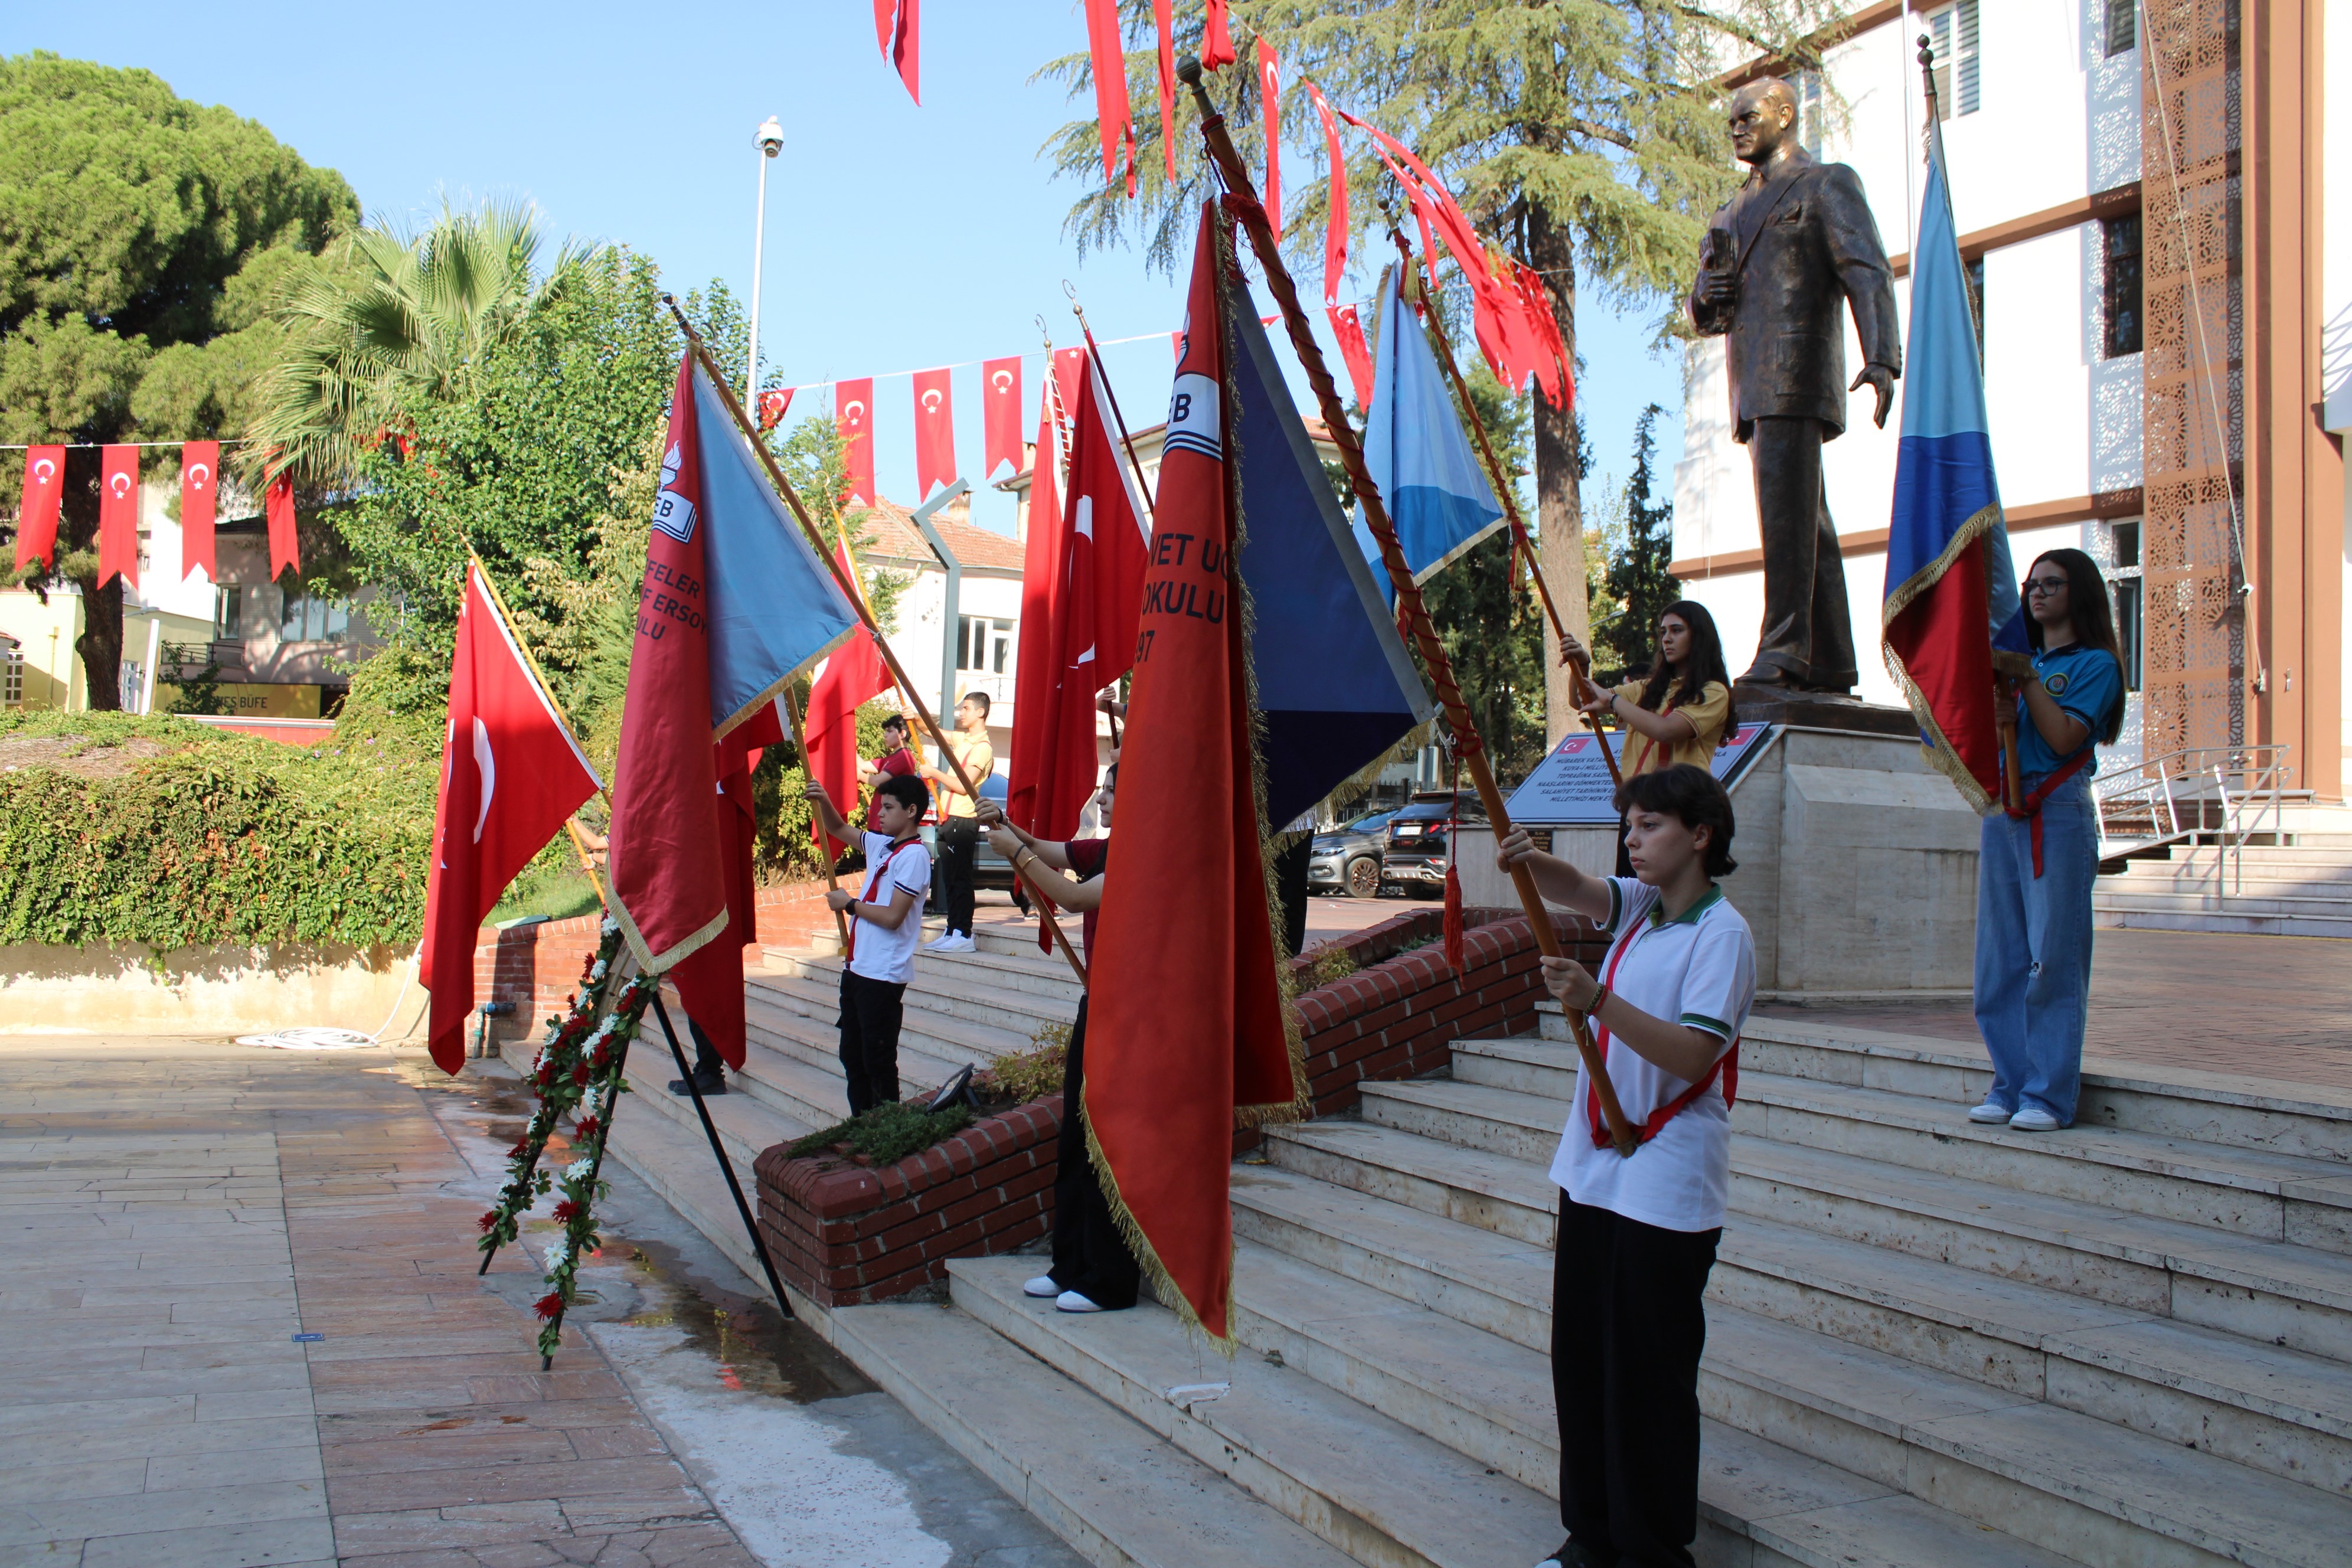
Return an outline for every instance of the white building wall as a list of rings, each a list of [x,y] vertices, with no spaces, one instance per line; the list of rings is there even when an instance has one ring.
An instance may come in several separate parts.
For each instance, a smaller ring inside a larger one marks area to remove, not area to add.
[[[990,731],[996,752],[995,772],[1004,773],[1009,764],[1011,727],[1014,717],[1013,672],[1016,668],[1022,586],[1018,579],[966,573],[960,581],[960,615],[1013,621],[1015,641],[1008,647],[1007,668],[1002,676],[960,673],[950,694],[941,691],[942,653],[951,646],[952,630],[944,625],[946,574],[934,566],[919,571],[896,604],[895,628],[888,637],[889,646],[925,706],[930,709],[945,729],[953,729],[953,705],[971,689],[987,689],[991,696]]]

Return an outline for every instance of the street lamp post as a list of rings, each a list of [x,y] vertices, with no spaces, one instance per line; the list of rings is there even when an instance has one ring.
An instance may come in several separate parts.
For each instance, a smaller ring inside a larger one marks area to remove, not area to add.
[[[755,222],[754,264],[749,315],[749,340],[744,402],[756,415],[759,407],[758,367],[761,296],[763,269],[764,215],[768,163],[779,155],[784,136],[779,120],[772,115],[759,127],[754,138],[761,154]]]

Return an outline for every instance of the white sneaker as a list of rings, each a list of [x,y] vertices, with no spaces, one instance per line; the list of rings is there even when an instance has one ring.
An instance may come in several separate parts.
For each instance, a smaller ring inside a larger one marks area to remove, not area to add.
[[[1060,1292],[1055,1301],[1056,1310],[1068,1313],[1088,1313],[1099,1311],[1103,1310],[1093,1300],[1073,1290]]]
[[[922,951],[936,952],[946,950],[955,939],[954,932],[943,932],[940,936],[922,945]]]
[[[1039,1299],[1054,1298],[1060,1294],[1060,1289],[1049,1275],[1042,1275],[1024,1281],[1023,1288],[1025,1296]]]
[[[1969,1111],[1969,1120],[1974,1123],[1990,1125],[2009,1122],[2013,1113],[1992,1100],[1989,1099]]]
[[[976,944],[971,935],[960,933],[950,933],[933,945],[933,950],[944,953],[961,953],[976,952]]]
[[[2063,1124],[2053,1113],[2038,1107],[2023,1107],[2009,1119],[2009,1125],[2013,1130],[2033,1132],[2044,1132],[2061,1130]]]

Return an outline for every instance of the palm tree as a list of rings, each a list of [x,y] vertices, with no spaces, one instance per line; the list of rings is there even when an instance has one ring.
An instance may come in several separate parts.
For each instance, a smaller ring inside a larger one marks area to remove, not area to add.
[[[535,309],[567,289],[586,252],[568,241],[543,278],[533,271],[541,239],[536,212],[530,205],[487,203],[474,211],[445,208],[423,233],[402,233],[374,225],[349,236],[331,263],[293,287],[278,313],[292,330],[287,354],[268,373],[245,450],[252,486],[287,471],[305,491],[348,490],[363,449],[404,425],[403,408],[417,398],[438,402],[460,397],[480,356],[512,334]]]

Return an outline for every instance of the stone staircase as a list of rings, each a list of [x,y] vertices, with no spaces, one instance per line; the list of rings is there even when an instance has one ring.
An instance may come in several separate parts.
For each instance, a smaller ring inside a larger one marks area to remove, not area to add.
[[[2093,1062],[2076,1129],[2039,1138],[1964,1121],[1989,1078],[1975,1047],[1788,1019],[1755,1020],[1744,1039],[1731,1205],[1710,1293],[1699,1562],[1720,1566],[2252,1564],[2299,1568],[2352,1562],[2352,1094]],[[1128,1313],[1070,1317],[1020,1294],[1033,1257],[952,1262],[950,1300],[839,1309],[821,1326],[862,1368],[1095,1563],[1473,1568],[1534,1563],[1559,1541],[1548,1346],[1556,1193],[1545,1176],[1574,1080],[1574,1053],[1554,1015],[1541,1036],[1460,1043],[1451,1077],[1365,1086],[1360,1117],[1270,1130],[1262,1153],[1234,1167],[1238,1357],[1223,1361],[1152,1303]],[[957,1039],[1014,1038],[1076,995],[1033,947],[919,962],[910,1081],[961,1063]],[[796,1129],[819,1110],[824,959],[794,953],[751,982],[763,1057],[736,1096],[747,1172],[755,1117]],[[652,1139],[693,1133],[678,1206],[739,1256],[745,1248],[684,1102],[635,1121]],[[662,1163],[615,1137],[633,1167]]]
[[[2095,920],[2104,927],[2352,938],[2352,808],[2305,804],[2284,806],[2276,832],[2265,829],[2236,853],[2237,863],[2209,836],[2131,861],[2119,874],[2100,878],[2095,892]]]

